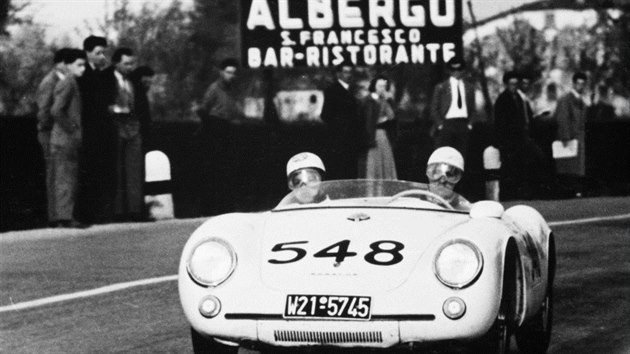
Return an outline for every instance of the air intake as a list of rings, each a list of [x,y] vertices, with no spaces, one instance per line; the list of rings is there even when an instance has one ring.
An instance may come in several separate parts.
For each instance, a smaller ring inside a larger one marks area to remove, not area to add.
[[[278,330],[274,331],[274,341],[281,342],[317,343],[325,344],[344,343],[382,343],[382,333],[379,331],[355,332],[332,332],[310,331],[299,331]]]

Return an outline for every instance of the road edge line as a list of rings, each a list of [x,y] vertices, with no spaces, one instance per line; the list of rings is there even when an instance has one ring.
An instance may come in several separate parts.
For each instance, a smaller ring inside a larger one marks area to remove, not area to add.
[[[128,282],[114,284],[90,290],[81,291],[73,293],[58,295],[50,297],[8,305],[0,307],[0,313],[38,307],[54,303],[99,295],[135,287],[161,283],[164,282],[177,280],[177,275],[169,275],[171,276],[166,276],[151,278]]]

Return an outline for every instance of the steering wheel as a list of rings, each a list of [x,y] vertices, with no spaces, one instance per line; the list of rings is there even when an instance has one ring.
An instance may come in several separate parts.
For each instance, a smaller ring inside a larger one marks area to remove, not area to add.
[[[411,189],[413,190],[408,190],[400,192],[391,197],[391,199],[386,203],[387,205],[402,197],[405,197],[413,195],[419,195],[432,198],[436,200],[440,204],[450,210],[455,210],[453,206],[447,201],[445,199],[434,193],[426,190],[418,189]]]

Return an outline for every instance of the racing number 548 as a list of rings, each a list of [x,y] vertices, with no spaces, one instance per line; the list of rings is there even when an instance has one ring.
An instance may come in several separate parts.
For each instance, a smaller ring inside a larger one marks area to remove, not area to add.
[[[371,251],[366,253],[363,258],[370,264],[385,266],[397,264],[403,260],[403,255],[399,252],[405,247],[402,243],[391,240],[381,240],[370,244]],[[293,241],[295,242],[278,243],[272,248],[272,252],[287,252],[291,253],[291,258],[285,259],[269,259],[268,262],[272,264],[284,264],[296,262],[304,258],[308,254],[307,250],[296,245],[306,245],[309,241]],[[343,240],[334,244],[324,248],[313,254],[313,257],[318,258],[330,257],[335,258],[335,262],[342,262],[347,258],[357,256],[357,253],[349,251],[350,240]]]

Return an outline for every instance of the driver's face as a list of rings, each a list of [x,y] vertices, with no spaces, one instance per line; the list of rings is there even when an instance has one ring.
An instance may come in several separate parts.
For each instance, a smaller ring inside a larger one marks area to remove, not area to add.
[[[302,187],[312,185],[318,182],[321,182],[322,178],[320,174],[316,169],[310,168],[305,168],[292,173],[289,177],[289,188],[292,190]]]
[[[429,180],[429,191],[430,191],[438,195],[447,200],[448,200],[453,196],[455,184],[448,182],[446,176],[442,176],[435,180]]]

